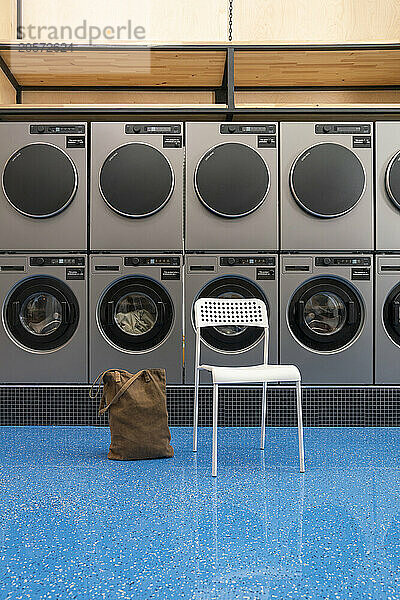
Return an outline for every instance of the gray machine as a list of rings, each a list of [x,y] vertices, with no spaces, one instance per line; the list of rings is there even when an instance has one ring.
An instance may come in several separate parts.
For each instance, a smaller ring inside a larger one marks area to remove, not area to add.
[[[278,238],[278,127],[276,123],[194,123],[186,124],[186,146],[187,150],[186,173],[186,228],[185,249],[191,251],[260,251],[276,251],[279,247]]]
[[[76,254],[51,254],[24,255],[0,255],[0,298],[2,309],[2,322],[0,326],[0,344],[2,351],[0,366],[0,381],[4,384],[40,384],[88,383],[87,350],[87,285],[86,256]]]
[[[183,319],[182,312],[183,300],[182,255],[91,255],[90,260],[90,292],[89,296],[90,322],[90,378],[94,379],[100,372],[110,368],[122,368],[134,373],[139,370],[153,367],[167,369],[167,384],[181,384],[183,368]]]
[[[373,127],[371,123],[303,123],[289,122],[281,124],[281,249],[291,251],[370,251],[374,249],[373,157]]]
[[[87,175],[86,170],[87,158],[86,123],[34,123],[18,122],[0,123],[0,169],[2,178],[0,192],[0,249],[7,251],[53,251],[87,251]]]
[[[399,363],[400,357],[400,256],[376,256],[376,291],[375,314],[375,384],[389,384],[400,385],[400,379]]]
[[[278,354],[278,256],[273,254],[254,254],[218,255],[186,255],[185,274],[185,383],[194,384],[195,347],[194,310],[194,302],[200,297],[231,298],[258,298],[264,301],[268,307],[270,327],[269,354],[269,362],[276,365]],[[262,364],[264,333],[260,328],[223,326],[202,329],[202,338],[201,363],[206,364],[214,364],[220,366],[244,366]],[[210,383],[209,374],[202,371],[200,379],[201,383]]]
[[[281,302],[280,321],[281,343],[280,360],[282,364],[296,364],[301,372],[303,382],[307,384],[373,384],[373,256],[364,254],[342,255],[314,255],[281,255]]]
[[[377,122],[376,127],[376,249],[386,251],[400,251],[400,122]]]
[[[183,250],[183,174],[184,166],[183,123],[126,123],[102,122],[92,124],[91,205],[90,229],[91,249],[95,251],[178,252]]]

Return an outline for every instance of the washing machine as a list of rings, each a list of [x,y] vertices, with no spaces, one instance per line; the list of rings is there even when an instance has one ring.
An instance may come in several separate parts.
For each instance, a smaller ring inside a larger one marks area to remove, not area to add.
[[[76,251],[87,251],[87,156],[86,123],[50,123],[2,122],[0,126],[0,162],[1,178],[0,201],[0,250],[7,251]]]
[[[91,162],[91,210],[90,229],[91,249],[97,251],[172,252],[183,251],[183,182],[184,160],[183,123],[127,123],[101,122],[92,124]]]
[[[0,383],[5,384],[88,384],[87,335],[87,287],[86,256],[77,254],[40,254],[30,255],[0,255],[0,298],[2,310],[2,321],[0,327],[1,360],[0,365]]]
[[[201,297],[230,298],[258,298],[265,302],[268,309],[270,330],[269,349],[269,362],[276,365],[278,354],[278,256],[273,254],[245,254],[225,255],[212,254],[208,255],[186,255],[185,267],[185,384],[194,384],[195,347],[194,302]],[[220,366],[249,366],[263,363],[263,354],[264,332],[263,328],[235,326],[202,328],[201,363]],[[201,372],[200,383],[210,383],[209,373]]]
[[[375,383],[399,385],[400,381],[399,363],[400,357],[400,255],[376,256],[376,291],[375,314]]]
[[[279,248],[278,239],[278,129],[277,123],[207,123],[195,122],[186,124],[186,219],[185,248],[189,251],[260,251],[275,251]]]
[[[388,122],[376,122],[376,249],[380,251],[400,251],[400,126],[400,122]]]
[[[288,251],[370,251],[374,249],[373,157],[373,123],[307,123],[289,122],[281,124],[281,249]]]
[[[282,364],[295,364],[300,369],[304,384],[328,385],[373,384],[373,256],[364,254],[350,255],[314,255],[281,255],[280,358]]]
[[[112,368],[124,369],[134,373],[145,368],[165,368],[167,372],[167,384],[181,384],[183,371],[183,318],[182,314],[183,298],[182,255],[154,255],[91,255],[90,260],[90,287],[89,300],[90,322],[90,377],[93,381],[100,372]]]

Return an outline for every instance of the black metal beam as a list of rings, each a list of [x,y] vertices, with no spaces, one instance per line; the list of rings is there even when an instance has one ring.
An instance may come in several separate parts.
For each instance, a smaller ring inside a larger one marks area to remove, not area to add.
[[[235,94],[234,71],[234,61],[235,53],[234,48],[230,47],[227,51],[227,100],[228,110],[233,111],[235,110]]]
[[[21,87],[16,79],[5,61],[1,55],[0,56],[0,68],[12,85],[16,91],[16,92],[20,91],[20,87]]]

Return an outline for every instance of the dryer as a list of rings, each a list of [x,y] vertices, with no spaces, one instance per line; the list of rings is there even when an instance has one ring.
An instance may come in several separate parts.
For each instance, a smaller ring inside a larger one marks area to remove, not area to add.
[[[370,251],[374,249],[373,157],[373,127],[371,123],[295,123],[281,123],[281,249],[288,251]]]
[[[324,385],[373,384],[373,256],[364,254],[350,255],[314,255],[281,255],[281,299],[280,312],[281,342],[280,359],[282,364],[295,364],[301,371],[303,383],[308,384]]]
[[[376,122],[376,249],[380,251],[400,251],[400,122]]]
[[[275,251],[279,248],[278,239],[278,134],[276,123],[203,123],[195,122],[186,124],[186,146],[187,150],[186,171],[186,219],[185,248],[189,251],[266,251]]]
[[[86,123],[50,123],[2,122],[0,126],[0,162],[1,178],[0,201],[0,250],[9,251],[87,251],[87,177],[86,168],[87,158]]]
[[[375,383],[380,384],[400,385],[399,363],[400,355],[400,255],[397,256],[376,256],[376,291],[375,314]]]
[[[87,287],[86,256],[77,254],[25,255],[0,255],[0,298],[2,310],[2,321],[0,327],[0,344],[2,351],[0,365],[0,383],[5,384],[88,384],[87,345]]]
[[[112,368],[122,368],[134,373],[142,369],[158,367],[167,369],[167,384],[182,384],[183,357],[182,310],[183,300],[182,255],[91,255],[90,260],[90,288],[89,299],[90,321],[90,377],[93,381],[101,371]]]
[[[95,251],[148,252],[175,252],[183,250],[183,178],[184,162],[183,129],[182,123],[124,123],[103,122],[92,124],[91,165],[91,208],[90,231],[91,249]]]
[[[228,298],[257,298],[263,300],[268,307],[270,329],[269,350],[269,362],[276,364],[278,353],[278,256],[273,254],[247,254],[225,255],[212,254],[208,255],[187,255],[185,266],[185,383],[194,384],[195,347],[194,304],[197,299],[203,297]],[[245,366],[263,363],[263,350],[264,332],[262,328],[222,326],[213,328],[203,328],[201,332],[202,337],[201,362],[223,366]],[[200,383],[210,383],[209,373],[201,372]]]

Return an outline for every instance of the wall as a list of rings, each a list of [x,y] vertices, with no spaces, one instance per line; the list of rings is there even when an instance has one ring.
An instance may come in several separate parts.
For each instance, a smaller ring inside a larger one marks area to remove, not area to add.
[[[234,0],[233,29],[233,40],[248,42],[296,42],[313,43],[321,41],[338,43],[368,41],[400,41],[400,0]]]
[[[145,41],[226,41],[228,26],[228,0],[108,0],[67,0],[23,0],[23,25],[42,26],[53,26],[68,25],[74,28],[81,25],[85,18],[88,25],[98,26],[103,29],[107,26],[114,27],[126,25],[130,19],[133,27],[142,26],[146,29]],[[112,41],[103,36],[95,41]],[[124,31],[121,38],[125,41],[129,39]],[[42,30],[42,38],[46,38],[46,30]],[[88,41],[88,35],[79,41]],[[82,28],[78,35],[85,34]]]

